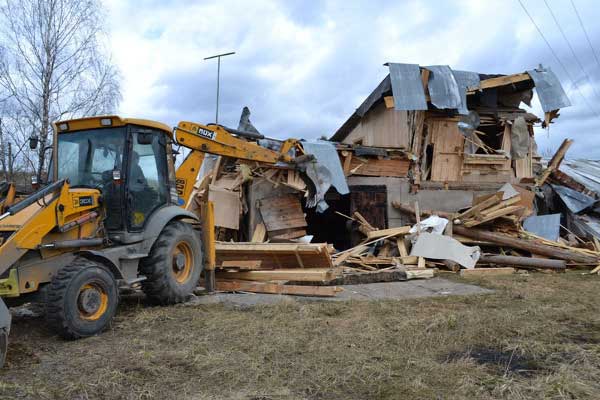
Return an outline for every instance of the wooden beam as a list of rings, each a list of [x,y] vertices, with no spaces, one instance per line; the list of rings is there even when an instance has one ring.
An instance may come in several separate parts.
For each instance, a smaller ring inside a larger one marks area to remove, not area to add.
[[[503,192],[497,192],[489,197],[489,198],[474,206],[464,212],[460,214],[455,218],[459,219],[464,219],[470,216],[476,215],[477,213],[498,203],[502,201]]]
[[[485,276],[508,275],[513,274],[516,272],[515,268],[507,267],[503,267],[499,268],[483,268],[467,269],[463,269],[459,272],[461,276]]]
[[[479,258],[478,263],[486,263],[504,265],[511,265],[520,268],[531,269],[529,268],[538,269],[545,269],[560,270],[564,271],[566,267],[566,262],[563,260],[548,259],[544,258],[523,257],[499,255],[484,255]]]
[[[251,242],[256,243],[261,243],[265,241],[266,237],[266,232],[267,234],[266,228],[263,222],[259,222],[256,226],[251,239]]]
[[[471,227],[479,225],[488,222],[505,215],[514,214],[521,212],[525,209],[525,207],[519,206],[510,206],[505,208],[499,209],[488,214],[481,214],[481,218],[476,219],[467,221],[462,224],[466,227]]]
[[[527,81],[532,79],[528,73],[526,72],[516,74],[486,79],[481,81],[480,84],[479,89],[475,90],[471,90],[467,91],[467,94],[473,94],[480,90],[509,85],[520,82]]]
[[[401,257],[407,257],[408,255],[408,253],[405,242],[404,243],[404,238],[396,238],[396,242],[399,253]]]
[[[554,259],[558,259],[585,264],[598,264],[600,258],[596,255],[583,254],[579,252],[542,244],[531,240],[515,237],[500,233],[467,228],[459,226],[454,226],[454,232],[460,235],[479,240],[491,242],[499,245],[527,251],[531,253],[549,257]]]
[[[219,271],[217,277],[220,278],[241,280],[262,281],[277,281],[281,280],[314,282],[327,281],[335,278],[337,274],[336,270],[325,268],[289,268],[287,269],[283,269],[247,271],[239,272]]]
[[[344,290],[334,286],[315,286],[293,285],[284,285],[273,283],[263,283],[246,281],[226,280],[220,280],[216,282],[216,290],[232,292],[233,291],[240,291],[258,293],[276,294],[323,297],[334,297],[338,292]]]
[[[402,227],[394,228],[378,230],[369,232],[367,238],[369,240],[371,240],[383,237],[390,237],[408,234],[411,228],[410,226],[404,226]]]
[[[237,268],[243,270],[260,270],[262,267],[262,260],[226,260],[221,263],[221,268]]]
[[[558,170],[560,165],[564,158],[568,149],[569,149],[573,142],[573,140],[569,139],[565,139],[557,151],[553,156],[546,169],[542,173],[535,181],[536,186],[541,186],[547,179],[553,171]]]

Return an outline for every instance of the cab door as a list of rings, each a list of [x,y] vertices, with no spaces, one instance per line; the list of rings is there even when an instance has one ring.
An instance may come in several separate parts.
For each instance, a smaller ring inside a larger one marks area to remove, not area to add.
[[[142,230],[152,213],[168,202],[169,189],[166,153],[166,138],[164,132],[138,127],[131,127],[131,146],[128,159],[127,196],[128,201],[127,224],[128,230],[134,232]]]

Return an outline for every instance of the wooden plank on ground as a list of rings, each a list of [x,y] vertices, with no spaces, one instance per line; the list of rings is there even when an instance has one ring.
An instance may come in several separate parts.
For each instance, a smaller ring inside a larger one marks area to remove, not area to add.
[[[280,269],[268,270],[261,271],[261,270],[237,272],[219,271],[217,275],[218,278],[257,281],[269,281],[284,280],[293,281],[312,282],[327,281],[335,278],[338,274],[336,270],[328,268],[284,268]]]
[[[344,290],[334,286],[315,286],[293,285],[284,285],[273,283],[254,282],[248,281],[226,280],[218,280],[216,283],[216,289],[220,291],[241,291],[257,293],[278,294],[323,297],[334,297],[338,292]]]
[[[504,267],[500,268],[485,268],[463,269],[459,272],[461,276],[488,276],[507,275],[514,274],[516,270],[511,267]]]

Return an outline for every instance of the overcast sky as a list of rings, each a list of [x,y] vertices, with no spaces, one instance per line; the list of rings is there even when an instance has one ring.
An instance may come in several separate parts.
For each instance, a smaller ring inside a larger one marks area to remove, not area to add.
[[[123,99],[119,112],[125,116],[154,119],[174,126],[181,119],[207,123],[215,120],[216,60],[204,61],[205,56],[236,50],[235,55],[222,59],[220,123],[236,128],[243,106],[251,108],[253,124],[266,136],[314,138],[332,135],[387,74],[386,62],[413,63],[423,65],[449,65],[453,68],[488,73],[517,73],[543,64],[552,68],[561,80],[574,106],[563,110],[548,132],[540,128],[536,134],[540,152],[554,151],[565,137],[576,139],[569,156],[600,159],[600,67],[589,47],[570,0],[547,0],[576,53],[574,58],[543,0],[522,0],[568,71],[562,69],[520,5],[518,0],[392,1],[311,1],[307,0],[265,1],[108,0],[110,45],[113,58],[121,70]],[[598,56],[600,52],[600,8],[594,0],[573,0]],[[543,116],[536,98],[532,111]]]

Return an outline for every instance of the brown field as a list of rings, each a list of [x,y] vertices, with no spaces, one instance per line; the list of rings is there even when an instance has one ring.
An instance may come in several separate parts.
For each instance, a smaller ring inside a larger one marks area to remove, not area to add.
[[[275,305],[237,309],[220,305],[162,307],[148,307],[134,299],[125,299],[112,329],[101,336],[73,342],[63,341],[47,332],[38,318],[20,319],[15,322],[8,364],[0,373],[0,398],[85,399],[401,399],[596,399],[600,397],[600,278],[573,272],[565,274],[536,274],[486,278],[475,282],[497,290],[488,295],[374,302],[291,302]]]

